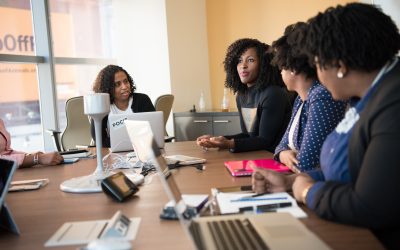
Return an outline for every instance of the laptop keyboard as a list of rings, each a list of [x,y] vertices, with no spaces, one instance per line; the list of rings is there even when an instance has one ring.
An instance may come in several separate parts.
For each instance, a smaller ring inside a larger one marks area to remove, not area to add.
[[[217,250],[246,249],[269,249],[248,219],[235,219],[234,220],[230,220],[212,221],[206,223],[211,233]]]

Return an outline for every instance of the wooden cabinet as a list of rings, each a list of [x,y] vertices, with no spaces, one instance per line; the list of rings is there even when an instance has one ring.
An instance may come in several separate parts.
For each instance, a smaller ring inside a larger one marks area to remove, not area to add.
[[[174,120],[174,125],[175,137],[177,141],[185,141],[196,140],[197,137],[202,135],[209,134],[216,136],[225,135],[231,135],[236,134],[241,132],[240,123],[239,112],[179,112],[173,114]]]

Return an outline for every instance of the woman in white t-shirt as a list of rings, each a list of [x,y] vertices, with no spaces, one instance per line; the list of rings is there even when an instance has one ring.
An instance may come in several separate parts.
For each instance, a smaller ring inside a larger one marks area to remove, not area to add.
[[[110,96],[110,113],[113,114],[134,113],[141,112],[147,112],[156,111],[149,97],[145,94],[139,93],[135,93],[136,88],[133,80],[126,70],[119,66],[115,65],[108,65],[99,72],[93,85],[93,91],[96,93],[108,93]],[[107,126],[108,122],[108,115],[102,120],[102,141],[104,147],[110,147],[110,139]],[[91,134],[93,139],[95,139],[95,131],[93,122],[91,122]]]

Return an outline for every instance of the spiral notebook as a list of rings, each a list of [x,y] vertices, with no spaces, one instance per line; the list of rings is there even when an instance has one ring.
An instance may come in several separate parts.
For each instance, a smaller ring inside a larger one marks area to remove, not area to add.
[[[279,172],[288,172],[292,171],[288,167],[284,165],[279,162],[272,159],[257,159],[253,160],[248,160],[228,161],[224,162],[225,167],[228,169],[232,176],[248,176],[252,175],[253,171],[252,166],[254,166],[260,168],[268,169],[273,170]]]

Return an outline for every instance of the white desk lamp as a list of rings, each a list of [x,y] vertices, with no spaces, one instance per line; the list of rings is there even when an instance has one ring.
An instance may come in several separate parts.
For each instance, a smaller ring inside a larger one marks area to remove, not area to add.
[[[94,122],[95,126],[96,147],[97,157],[97,167],[94,173],[90,175],[86,176],[79,177],[64,181],[60,186],[61,190],[66,192],[81,193],[86,193],[101,192],[102,190],[100,184],[101,180],[106,177],[103,172],[102,151],[102,135],[101,131],[102,119],[109,113],[110,109],[110,99],[109,94],[103,93],[97,93],[95,94],[91,94],[84,96],[84,113],[92,118]]]

